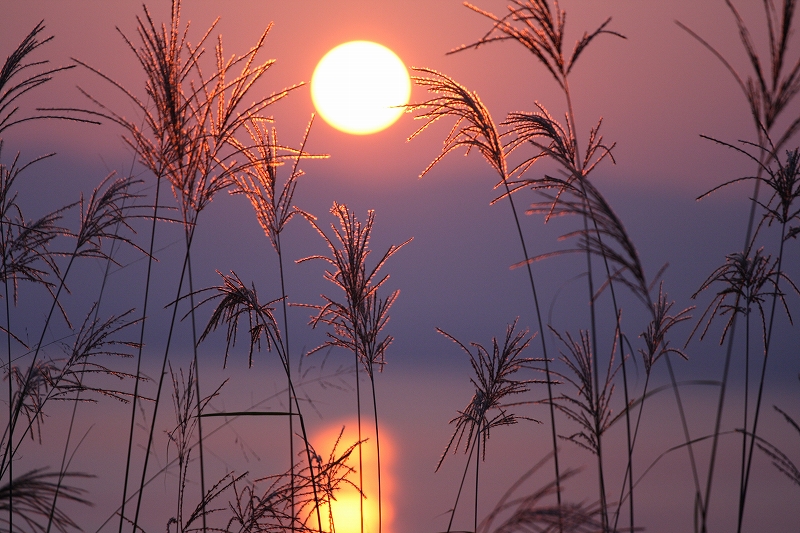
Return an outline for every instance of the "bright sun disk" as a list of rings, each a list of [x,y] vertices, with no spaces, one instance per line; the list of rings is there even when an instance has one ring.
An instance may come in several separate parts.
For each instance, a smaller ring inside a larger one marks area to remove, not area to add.
[[[320,60],[311,78],[311,96],[315,107],[324,120],[337,129],[348,133],[362,135],[378,132],[388,127],[396,121],[404,111],[403,106],[408,103],[411,89],[410,79],[406,68],[399,56],[384,46],[370,41],[351,41],[335,47]]]

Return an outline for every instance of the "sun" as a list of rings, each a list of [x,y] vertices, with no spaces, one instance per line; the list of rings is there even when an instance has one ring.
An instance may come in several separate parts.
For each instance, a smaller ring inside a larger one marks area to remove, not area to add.
[[[409,102],[411,84],[407,70],[401,59],[393,52],[384,46],[370,41],[351,41],[333,48],[318,63],[311,80],[311,96],[315,107],[324,120],[337,129],[351,134],[364,135],[381,131],[394,123],[405,110],[401,107]]]

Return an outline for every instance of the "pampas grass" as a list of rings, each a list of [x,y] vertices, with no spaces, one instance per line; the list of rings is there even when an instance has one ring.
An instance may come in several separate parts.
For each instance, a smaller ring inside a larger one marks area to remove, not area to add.
[[[455,454],[463,439],[465,453],[469,449],[469,458],[475,453],[474,531],[478,530],[479,463],[485,459],[487,442],[493,428],[515,424],[528,418],[516,415],[510,409],[528,402],[520,400],[510,403],[506,397],[516,398],[528,392],[533,379],[517,379],[517,372],[531,365],[535,359],[520,356],[529,345],[532,338],[526,338],[528,331],[515,332],[516,321],[507,326],[505,338],[501,347],[496,337],[492,339],[491,351],[475,341],[470,344],[474,351],[447,333],[437,328],[440,333],[454,342],[468,355],[475,376],[469,379],[476,390],[469,403],[450,423],[456,426],[437,465],[438,471],[451,448]],[[469,465],[468,459],[455,502],[451,511],[447,531],[451,528]]]
[[[378,274],[389,258],[412,240],[407,240],[399,245],[393,245],[381,256],[373,267],[367,268],[367,258],[371,252],[369,246],[374,220],[374,211],[369,211],[366,222],[361,223],[345,205],[334,202],[330,212],[338,220],[338,226],[330,225],[335,238],[330,238],[319,226],[313,216],[302,213],[322,237],[329,249],[331,256],[316,255],[300,259],[298,263],[316,259],[326,261],[332,267],[325,271],[324,277],[344,292],[344,300],[322,295],[324,305],[306,305],[318,311],[317,315],[311,319],[311,325],[315,327],[321,323],[331,326],[334,331],[327,333],[328,340],[310,353],[328,346],[335,346],[351,351],[355,357],[359,466],[359,490],[363,492],[363,466],[361,450],[361,401],[359,377],[359,367],[364,366],[370,380],[375,420],[378,486],[378,529],[380,533],[382,520],[382,501],[380,458],[380,444],[375,377],[375,368],[381,371],[385,362],[385,353],[393,338],[381,334],[389,318],[388,312],[399,294],[399,290],[395,290],[384,299],[378,298],[378,290],[390,276]],[[362,533],[364,528],[363,496],[360,500],[360,520]]]
[[[47,41],[40,23],[16,46],[0,71],[0,135],[19,123],[48,118],[108,123],[122,135],[153,183],[110,174],[90,193],[49,213],[30,216],[17,195],[19,182],[44,156],[30,160],[17,155],[0,162],[0,275],[4,284],[8,420],[0,444],[0,520],[9,531],[69,532],[82,526],[72,506],[90,503],[80,484],[88,476],[71,469],[70,439],[78,415],[73,412],[59,469],[17,467],[25,447],[48,440],[47,423],[53,402],[131,401],[121,505],[110,517],[121,531],[150,529],[145,489],[162,478],[170,494],[170,514],[159,526],[177,532],[334,532],[337,526],[332,504],[357,470],[361,532],[365,531],[363,448],[361,374],[369,377],[375,426],[378,533],[387,529],[376,377],[385,367],[394,337],[388,325],[401,291],[387,288],[386,264],[410,239],[375,254],[376,213],[370,209],[362,219],[345,203],[333,202],[330,227],[297,205],[305,160],[325,158],[308,149],[311,121],[298,145],[281,141],[269,108],[302,84],[264,93],[261,86],[275,61],[263,59],[269,26],[243,54],[226,56],[214,22],[193,43],[178,0],[172,0],[168,22],[159,24],[145,6],[133,36],[121,36],[144,82],[139,90],[130,89],[85,61],[54,68],[34,56]],[[797,287],[789,274],[787,249],[800,232],[800,151],[787,149],[800,129],[800,119],[785,119],[800,87],[800,63],[790,57],[796,1],[765,2],[767,56],[761,54],[748,24],[731,0],[726,0],[747,59],[747,75],[685,24],[680,26],[724,64],[745,96],[755,128],[755,143],[706,138],[756,169],[753,175],[729,176],[700,198],[737,182],[752,181],[755,186],[745,244],[711,272],[693,293],[702,311],[684,346],[674,340],[694,310],[673,300],[662,268],[651,274],[624,222],[595,179],[597,169],[614,162],[615,143],[604,138],[602,117],[583,133],[578,127],[571,76],[598,53],[604,37],[621,37],[608,18],[569,41],[566,10],[548,0],[513,0],[501,16],[469,3],[465,7],[488,23],[484,35],[449,52],[461,54],[503,41],[521,45],[561,91],[558,103],[538,101],[497,121],[477,93],[443,72],[419,67],[413,80],[427,95],[407,108],[423,123],[409,139],[430,135],[435,123],[450,122],[440,153],[420,172],[423,177],[447,162],[450,153],[476,151],[494,175],[495,203],[508,201],[521,250],[511,268],[524,268],[530,288],[530,317],[518,319],[489,344],[465,343],[438,329],[466,354],[472,368],[470,401],[456,414],[436,470],[450,453],[464,450],[466,461],[446,528],[451,532],[468,473],[476,469],[472,533],[630,531],[643,528],[641,478],[655,475],[654,464],[675,450],[686,454],[697,531],[707,531],[718,450],[726,445],[738,455],[738,498],[730,510],[741,532],[753,491],[756,447],[790,483],[800,484],[796,460],[784,443],[766,440],[760,408],[769,390],[767,366],[777,343],[776,321],[791,314]],[[254,282],[225,267],[211,286],[195,287],[198,264],[191,259],[201,215],[224,190],[250,208],[277,258],[277,271],[264,270]],[[298,389],[308,379],[300,361],[322,349],[352,353],[358,433],[354,443],[338,440],[328,456],[319,455],[311,439],[309,410],[317,406]],[[224,329],[225,345],[217,362],[225,369],[229,357],[246,357],[250,367],[259,352],[277,355],[285,410],[221,410],[211,403],[224,389],[201,396],[198,349]],[[204,421],[245,417],[285,417],[289,460],[275,472],[226,472],[207,483],[206,443],[220,428],[204,431]],[[125,289],[143,296],[140,309],[101,316],[102,293],[83,316],[69,306],[77,265],[92,261],[116,265],[118,246],[127,247],[148,262],[142,285]],[[709,380],[678,381],[671,360],[699,357],[699,343],[712,335],[727,347],[713,428],[690,431],[682,387]],[[537,459],[521,453],[519,472],[528,471],[498,499],[485,488],[490,433],[507,439],[500,427],[547,418],[545,446],[531,438],[524,446],[544,450]],[[133,118],[82,89],[91,109],[40,107],[24,116],[19,103],[60,72],[77,66],[119,92],[136,111]],[[156,365],[152,394],[146,391],[144,357],[153,349],[155,332],[146,319],[158,311],[153,294],[157,233],[167,223],[177,225],[183,250],[165,317],[166,343]],[[571,305],[583,325],[571,330],[544,320],[538,289],[550,280],[533,275],[539,261],[576,257],[587,286]],[[683,442],[665,450],[644,451],[645,407],[666,391],[675,395]],[[317,302],[301,302],[288,271],[313,260],[322,262],[328,288]],[[723,413],[735,349],[744,354],[744,407],[733,428],[723,427]],[[534,254],[523,212],[547,223],[559,216],[569,225],[558,248]],[[579,471],[563,448],[573,446],[594,464],[588,472],[595,496],[578,503],[566,500],[565,485],[578,483]],[[290,258],[284,230],[297,215],[311,224],[319,251]],[[40,323],[21,325],[14,309],[33,289],[48,299]],[[180,317],[192,323],[187,367],[176,365]],[[164,383],[171,384],[175,422],[161,435]],[[306,332],[291,323],[292,306],[313,310]],[[325,329],[324,341],[306,353],[302,335],[315,328]],[[799,429],[791,409],[774,408],[791,433]],[[137,409],[146,415],[146,442],[136,442]],[[162,468],[152,467],[160,441],[167,444]],[[55,326],[69,332],[56,343],[45,343]],[[482,520],[479,502],[499,502]],[[135,371],[116,360],[136,356]],[[134,449],[143,448],[142,465],[134,464]],[[524,492],[550,466],[545,481]],[[547,160],[557,172],[539,171]]]

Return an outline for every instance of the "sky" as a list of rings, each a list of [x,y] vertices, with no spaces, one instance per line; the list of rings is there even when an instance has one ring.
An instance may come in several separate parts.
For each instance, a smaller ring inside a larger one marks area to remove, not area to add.
[[[401,290],[386,330],[394,337],[385,371],[377,376],[379,410],[393,458],[386,462],[389,482],[386,532],[444,531],[466,457],[459,452],[433,472],[453,428],[447,423],[471,398],[470,369],[465,353],[435,330],[439,327],[464,343],[488,344],[518,317],[520,327],[536,331],[524,269],[509,268],[522,258],[507,203],[493,204],[495,175],[477,154],[452,153],[420,180],[420,172],[437,156],[452,123],[437,124],[408,142],[421,123],[408,113],[387,130],[368,136],[347,135],[316,118],[309,135],[306,150],[331,157],[304,163],[294,202],[328,229],[332,202],[346,203],[362,220],[374,209],[373,257],[413,237],[385,266],[388,290]],[[744,96],[720,62],[674,23],[677,19],[715,45],[737,70],[747,66],[732,17],[722,0],[654,2],[566,1],[568,43],[612,17],[609,27],[627,38],[602,35],[585,51],[570,80],[581,137],[602,117],[604,139],[614,143],[614,162],[604,161],[592,178],[624,222],[650,276],[668,263],[663,282],[677,309],[698,305],[694,320],[677,329],[674,344],[682,346],[710,298],[690,299],[709,274],[743,243],[751,185],[733,185],[698,202],[696,198],[722,182],[754,173],[752,163],[738,153],[699,137],[703,134],[731,143],[755,138]],[[454,0],[298,2],[186,0],[182,14],[193,43],[219,17],[211,37],[222,35],[226,55],[246,52],[272,22],[262,57],[277,60],[254,90],[264,95],[306,82],[271,108],[280,142],[298,147],[313,111],[308,84],[317,61],[332,47],[349,40],[373,40],[390,48],[409,66],[436,69],[478,93],[497,123],[512,111],[531,110],[538,101],[559,119],[565,113],[564,98],[548,73],[519,44],[501,43],[448,55],[447,51],[479,39],[490,27],[488,20]],[[56,155],[26,171],[19,196],[28,216],[43,214],[90,190],[111,171],[143,178],[142,194],[153,194],[152,178],[136,161],[114,124],[90,125],[64,121],[34,121],[3,132],[3,163],[19,151],[22,162],[55,151]],[[84,1],[11,3],[0,20],[0,55],[7,54],[42,19],[53,40],[36,53],[58,67],[77,59],[105,73],[137,95],[143,94],[144,75],[120,33],[136,42],[136,17],[143,14],[141,3]],[[201,215],[192,257],[195,288],[218,284],[220,272],[232,271],[273,298],[278,290],[276,258],[244,198],[221,193]],[[82,513],[84,531],[97,531],[121,499],[119,477],[125,461],[123,434],[130,407],[103,403],[83,407],[88,438],[75,455],[75,464],[99,475],[88,483],[96,507]],[[265,400],[266,409],[282,409],[280,368],[266,353],[248,370],[242,341],[222,368],[223,335],[220,331],[201,347],[201,383],[207,394],[228,378],[214,409],[244,410]],[[248,470],[250,480],[279,472],[286,450],[272,422],[246,420],[224,427],[211,441],[209,471]],[[346,353],[334,351],[304,359],[312,435],[324,435],[344,424],[352,428],[355,406],[352,376],[335,373],[350,363]],[[650,532],[692,527],[691,478],[685,455],[670,454],[641,482],[641,522]],[[487,513],[520,472],[519,456],[532,465],[548,452],[546,424],[527,423],[495,430],[482,471],[481,513]],[[573,255],[535,263],[546,322],[561,331],[588,327],[582,262]],[[183,253],[181,228],[164,224],[157,237],[152,326],[148,326],[148,371],[154,373],[166,338],[167,306],[174,298]],[[127,117],[136,111],[115,88],[83,67],[59,73],[22,103],[25,113],[36,107],[93,107],[78,87]],[[746,525],[769,524],[777,531],[793,523],[788,501],[796,501],[797,491],[761,457]],[[778,344],[765,405],[797,406],[797,332],[781,317],[777,327]],[[141,307],[145,261],[133,250],[121,250],[108,289],[109,313]],[[642,436],[642,466],[683,440],[673,400],[662,392]],[[703,343],[691,343],[688,361],[674,361],[682,379],[719,380],[722,358],[718,323]],[[288,265],[287,284],[290,302],[317,304],[335,289],[324,279],[321,261]],[[533,256],[564,247],[557,237],[574,228],[574,222],[527,216],[521,222]],[[321,238],[299,216],[288,225],[283,242],[290,261],[327,251]],[[44,427],[53,440],[28,445],[24,464],[54,464],[63,439],[65,407],[59,405]],[[592,457],[566,442],[562,446],[570,464],[584,469],[567,494],[576,501],[596,499]],[[710,432],[716,388],[705,386],[687,391],[693,435]],[[105,265],[86,262],[75,275],[67,307],[79,314]],[[723,530],[734,520],[736,468],[721,472],[719,499],[711,518]],[[294,345],[306,352],[324,341],[324,331],[307,328],[308,308],[290,308]],[[148,530],[163,529],[174,480],[168,476],[152,486]],[[43,295],[32,290],[18,305],[19,327],[29,337],[38,336]],[[769,407],[764,414],[767,434],[778,442],[797,443]],[[170,355],[176,364],[189,364],[188,324],[183,321]],[[741,5],[742,12],[763,47],[764,23],[756,5]],[[796,242],[789,242],[786,264],[789,275],[800,275]],[[470,498],[464,499],[456,520],[457,529],[470,528]],[[165,1],[148,5],[156,21],[167,21],[170,7]],[[172,453],[161,434],[154,454],[159,465]],[[476,5],[498,14],[505,11],[504,1],[484,0]],[[636,324],[642,310],[626,300],[623,313]],[[521,407],[529,417],[545,420],[544,406]],[[724,463],[736,463],[732,437],[723,453]],[[517,194],[519,207],[536,200],[532,191]],[[138,244],[146,242],[146,224],[136,224]],[[415,85],[411,102],[425,101],[426,93]],[[736,404],[744,372],[734,372]],[[551,480],[543,469],[533,482],[543,484]],[[669,379],[662,366],[656,378],[661,386]],[[622,443],[621,425],[609,441]],[[543,163],[537,175],[555,170]],[[741,427],[726,417],[725,428]],[[786,298],[796,308],[797,294]]]

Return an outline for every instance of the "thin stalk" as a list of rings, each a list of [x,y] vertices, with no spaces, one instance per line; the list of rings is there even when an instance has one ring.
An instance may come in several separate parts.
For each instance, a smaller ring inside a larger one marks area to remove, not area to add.
[[[319,499],[317,488],[317,482],[313,470],[313,466],[310,448],[310,443],[308,438],[303,415],[300,409],[293,383],[290,380],[291,393],[294,400],[301,427],[301,431],[303,436],[306,452],[307,460],[309,464],[309,470],[311,477],[312,487],[319,529],[319,533],[323,533],[322,526]]]
[[[599,368],[597,340],[596,313],[594,295],[593,271],[590,251],[587,246],[586,256],[587,260],[587,276],[589,291],[590,315],[593,358],[594,388],[594,400],[595,406],[599,406]],[[569,84],[566,74],[563,78],[563,85],[568,111],[567,117],[568,123],[568,129],[571,133],[571,141],[574,147],[575,161],[575,168],[578,174],[583,194],[585,199],[583,164],[580,159],[577,137],[574,133],[577,129]],[[608,530],[608,517],[603,466],[601,437],[599,433],[599,425],[598,412],[595,412],[595,428],[597,441],[598,475],[602,523],[604,530]],[[583,218],[584,226],[584,232],[588,237],[588,221],[585,214]]]
[[[626,421],[626,432],[628,460],[628,483],[631,488],[629,495],[629,506],[630,520],[629,527],[631,531],[635,530],[634,517],[634,507],[633,478],[633,443],[632,439],[630,415],[628,407],[630,406],[628,381],[626,367],[626,359],[623,352],[622,344],[620,341],[620,351],[623,379],[624,396],[626,407],[626,411],[625,415]]]
[[[456,498],[454,504],[451,515],[446,532],[450,533],[456,510],[465,481],[468,470],[469,465],[473,454],[475,450],[475,440],[470,449],[470,453],[467,459],[465,468]]]
[[[148,464],[154,436],[155,427],[160,399],[168,358],[170,346],[175,326],[178,304],[183,286],[189,258],[189,252],[195,229],[191,229],[187,241],[187,248],[182,267],[179,281],[177,295],[173,304],[173,309],[167,341],[164,354],[151,423],[142,472],[142,476],[138,492],[137,503],[133,524],[133,532],[137,532],[139,514],[140,514],[144,483],[145,483]]]
[[[202,513],[203,532],[207,533],[205,476],[204,475],[204,460],[203,437],[201,410],[201,405],[199,367],[197,349],[197,343],[195,309],[192,269],[191,264],[191,257],[188,245],[189,236],[187,230],[186,234],[187,244],[187,262],[189,278],[189,294],[191,310],[192,340],[195,376],[195,387],[197,411],[198,442],[200,471],[200,482]]]
[[[629,492],[629,497],[633,499],[633,488],[636,484],[630,483],[632,476],[632,450],[634,449],[638,435],[638,431],[641,423],[644,404],[644,398],[646,398],[650,380],[651,372],[647,372],[642,393],[642,399],[631,439],[629,445],[631,452],[625,475],[622,480],[628,478],[631,488]],[[617,524],[621,507],[624,500],[625,484],[623,480],[623,485],[621,489],[620,498],[615,517],[615,522],[613,530],[616,531]],[[633,523],[630,528],[633,529]]]
[[[301,431],[305,446],[307,460],[308,462],[317,517],[319,533],[323,533],[322,528],[321,516],[317,486],[317,482],[314,475],[312,458],[310,448],[310,442],[308,438],[303,415],[300,408],[293,382],[289,380],[289,386],[291,390],[291,395],[294,401],[301,427]],[[273,338],[285,371],[288,371],[288,359],[285,353],[280,353],[283,348],[283,343]]]
[[[626,366],[626,360],[624,352],[621,316],[616,297],[616,293],[607,255],[602,255],[612,300],[612,304],[616,320],[616,329],[619,339],[618,343],[623,374],[624,397],[626,407],[625,411],[628,463],[626,472],[630,489],[629,497],[630,521],[630,529],[634,531],[633,467],[632,463],[633,443],[636,437],[632,440],[631,434],[630,415],[628,407],[630,405]],[[586,201],[585,205],[587,206],[594,226],[596,237],[602,247],[602,238],[593,209],[590,202]],[[598,364],[596,351],[594,360],[595,366],[595,385],[599,397]],[[653,312],[653,306],[647,291],[649,309]],[[646,392],[644,391],[640,408],[640,418]],[[619,516],[619,506],[616,515],[614,528],[616,531],[616,521]],[[621,492],[624,493],[625,481],[624,476]],[[581,188],[585,195],[585,187]],[[600,444],[600,439],[598,434],[598,444]],[[621,493],[620,502],[623,500]],[[593,349],[596,349],[596,342]]]
[[[735,317],[731,324],[722,377],[720,393],[715,422],[715,427],[713,435],[709,469],[706,487],[706,493],[703,501],[702,512],[701,533],[707,533],[707,525],[706,521],[712,485],[716,457],[720,432],[723,409],[726,396],[726,391],[729,371],[732,358],[733,346],[737,321],[736,323]],[[738,297],[736,305],[738,308]]]
[[[9,421],[9,425],[12,418],[13,410],[13,383],[11,371],[12,367],[11,342],[10,309],[7,266],[4,253],[3,262],[3,273],[5,296],[6,320],[6,335],[7,341],[8,363],[7,369],[9,386],[8,391]],[[10,459],[8,463],[9,481],[9,531],[13,531],[13,460]],[[0,239],[2,239],[3,248],[5,251],[5,232],[3,227],[0,231]],[[11,438],[9,435],[9,444]]]
[[[378,533],[382,533],[382,489],[381,466],[381,460],[378,417],[376,395],[376,391],[374,381],[374,371],[370,371],[370,376],[372,392],[373,405],[373,409],[375,420],[375,432],[376,444],[377,466],[378,492]]]
[[[287,390],[289,397],[289,437],[290,471],[291,507],[292,519],[292,531],[296,531],[295,512],[295,487],[294,455],[293,404],[293,390],[291,386],[291,366],[289,344],[288,315],[287,310],[287,296],[285,288],[285,282],[280,239],[280,233],[276,233],[276,249],[279,265],[283,317],[284,329],[287,383],[288,382]]]
[[[749,371],[750,325],[750,308],[748,303],[745,312],[746,327],[745,336],[746,340],[745,349],[745,376],[744,399],[743,426],[742,438],[743,436],[740,471],[740,498],[744,491],[747,450],[747,438],[749,398]],[[747,303],[750,300],[748,293]]]
[[[752,462],[752,458],[755,445],[759,418],[764,386],[766,369],[768,360],[774,322],[776,306],[779,292],[779,285],[782,269],[782,263],[785,239],[786,222],[783,222],[781,228],[781,237],[779,249],[775,286],[771,308],[768,329],[765,340],[764,359],[762,365],[755,411],[754,416],[752,434],[748,456],[746,472],[743,489],[740,498],[738,517],[737,533],[741,532],[745,504]]]
[[[362,448],[361,409],[359,375],[359,369],[360,363],[357,350],[354,350],[355,362],[356,391],[357,393],[357,415],[358,437],[359,477],[359,488],[360,518],[360,529],[361,533],[364,533],[364,513],[363,502],[364,498],[363,487],[363,471]]]
[[[753,230],[756,210],[758,203],[758,199],[762,173],[762,168],[759,166],[755,182],[748,222],[746,233],[745,245],[745,249],[747,249],[751,239]]]
[[[527,248],[512,195],[505,176],[503,176],[503,182],[512,212],[523,253],[533,297],[538,326],[540,333],[539,337],[542,346],[545,368],[550,416],[555,475],[557,504],[560,510],[562,504],[558,447],[557,434],[555,420],[555,410],[552,389],[552,382],[543,325],[537,293]],[[562,520],[559,514],[559,522]]]
[[[598,472],[599,491],[601,511],[601,518],[604,531],[608,531],[608,521],[607,504],[605,490],[605,483],[602,457],[602,447],[599,414],[599,397],[600,393],[599,382],[599,368],[597,342],[596,311],[595,307],[593,274],[591,257],[591,253],[587,246],[586,254],[587,264],[587,275],[590,304],[590,316],[592,344],[593,381],[594,393],[593,395],[594,411],[593,415],[595,427],[595,436],[597,440],[597,450]],[[584,233],[588,235],[588,218],[585,214],[583,218],[584,226]]]
[[[61,461],[59,472],[59,477],[55,489],[49,515],[47,528],[45,533],[50,533],[57,504],[58,497],[60,493],[61,485],[66,472],[67,459],[70,441],[76,417],[77,407],[80,400],[80,389],[79,389],[74,400],[72,412]],[[105,277],[102,285],[105,286]],[[105,270],[107,275],[108,269]],[[83,366],[85,370],[85,362]]]
[[[619,349],[623,374],[623,380],[624,398],[626,407],[625,412],[628,464],[627,462],[626,474],[623,478],[620,499],[620,505],[625,488],[626,478],[630,488],[629,497],[629,504],[630,522],[629,527],[632,532],[635,528],[634,524],[633,469],[633,462],[632,458],[635,435],[632,439],[630,415],[629,408],[630,404],[628,383],[621,329],[621,317],[617,303],[613,282],[611,278],[610,269],[607,258],[603,256],[604,261],[607,274],[617,323],[616,326],[619,337]],[[616,530],[617,520],[619,517],[619,505],[618,507],[615,519],[614,530]],[[597,234],[597,238],[600,239],[600,233],[595,222],[595,229]],[[642,404],[644,403],[645,391],[642,398]]]
[[[477,446],[476,462],[475,483],[475,490],[474,513],[474,525],[473,532],[477,533],[478,513],[478,506],[479,484],[479,470],[481,455],[481,451],[480,447],[482,438],[480,424],[479,426],[478,437],[476,438]]]
[[[700,482],[692,445],[692,441],[689,432],[688,425],[682,401],[680,396],[669,353],[665,353],[664,356],[675,396],[687,446],[693,476],[696,489],[696,498],[701,498]],[[702,505],[702,500],[699,501]]]
[[[582,177],[583,175],[583,165],[578,154],[580,153],[578,146],[577,136],[575,134],[577,128],[568,79],[565,73],[563,77],[563,90],[566,98],[567,110],[568,129],[571,133],[571,141],[574,147],[575,160],[576,168]]]
[[[156,224],[158,217],[158,212],[161,175],[157,175],[155,198],[153,208],[153,216],[148,253],[148,260],[145,287],[145,292],[138,349],[136,376],[134,386],[134,393],[132,401],[132,410],[127,452],[125,475],[123,486],[122,502],[119,513],[120,519],[118,532],[121,533],[125,522],[125,506],[127,502],[127,491],[130,471],[136,411],[139,398],[139,385],[141,373],[141,365],[144,342],[145,325],[147,314],[148,301],[153,259]]]

